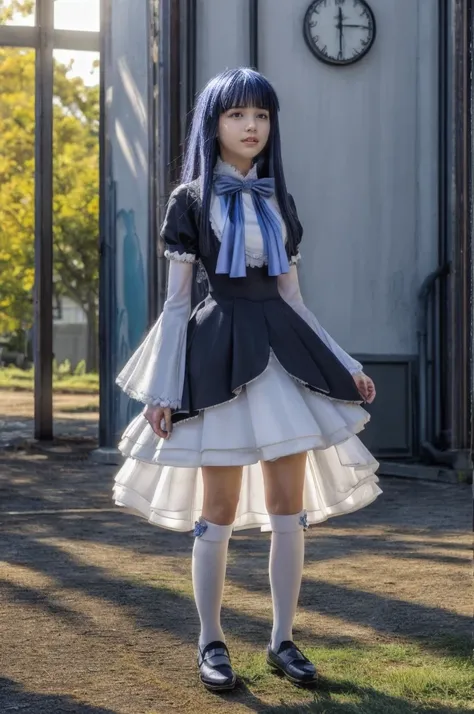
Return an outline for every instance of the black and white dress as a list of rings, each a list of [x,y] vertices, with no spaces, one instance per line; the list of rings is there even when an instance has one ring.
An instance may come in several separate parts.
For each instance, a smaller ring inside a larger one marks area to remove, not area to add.
[[[260,462],[307,450],[308,454],[304,490],[304,505],[309,525],[362,508],[382,493],[375,473],[379,465],[357,436],[369,419],[351,375],[362,370],[362,365],[351,357],[330,337],[302,301],[296,267],[301,254],[289,255],[290,272],[276,277],[268,276],[261,232],[250,194],[243,192],[247,276],[240,279],[214,273],[225,217],[220,199],[213,193],[209,213],[216,247],[210,256],[199,256],[198,237],[200,202],[199,181],[178,187],[172,194],[162,231],[170,264],[167,299],[160,318],[117,377],[117,383],[130,396],[146,404],[171,406],[174,429],[169,440],[159,438],[141,413],[127,427],[118,447],[126,459],[115,478],[114,502],[162,527],[178,531],[191,531],[202,513],[203,489],[201,466],[243,465],[243,479],[234,530],[256,528],[270,530]],[[210,286],[207,297],[191,312],[193,265],[197,261]],[[215,172],[241,175],[234,168],[218,159]],[[268,200],[280,219],[285,243],[287,233],[274,198]]]

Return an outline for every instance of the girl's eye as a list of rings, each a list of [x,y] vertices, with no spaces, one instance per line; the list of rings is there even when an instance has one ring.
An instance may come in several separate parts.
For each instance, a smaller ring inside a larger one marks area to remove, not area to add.
[[[234,113],[233,111],[230,115],[231,118],[241,118],[243,116],[242,112],[236,111]]]
[[[262,113],[258,115],[258,118],[266,120],[268,120],[269,116],[265,113]]]

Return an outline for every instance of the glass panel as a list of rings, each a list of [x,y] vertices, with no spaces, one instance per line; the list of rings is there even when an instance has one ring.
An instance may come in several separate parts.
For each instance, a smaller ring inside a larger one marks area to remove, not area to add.
[[[0,48],[0,296],[0,443],[16,436],[33,437],[33,381],[32,358],[34,260],[34,147],[35,123],[34,87],[35,67],[35,51],[31,49]]]
[[[0,25],[10,25],[33,26],[35,22],[35,0],[0,0]]]
[[[100,31],[100,0],[55,0],[54,5],[54,25],[55,29],[61,29],[81,31]]]
[[[53,191],[54,275],[55,308],[53,334],[54,366],[54,402],[55,432],[75,431],[84,436],[97,437],[99,400],[98,385],[98,348],[99,234],[98,212],[99,208],[99,53],[56,50],[54,56]]]

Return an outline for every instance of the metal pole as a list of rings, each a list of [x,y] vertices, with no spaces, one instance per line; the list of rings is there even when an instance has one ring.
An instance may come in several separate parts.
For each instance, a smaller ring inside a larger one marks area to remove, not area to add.
[[[258,40],[259,12],[259,4],[258,0],[249,0],[249,24],[250,66],[255,69],[258,69],[259,65],[259,44]]]
[[[169,139],[170,143],[171,159],[169,170],[171,183],[177,183],[181,172],[180,160],[181,146],[181,117],[180,86],[182,78],[181,73],[181,63],[180,42],[181,38],[180,27],[180,14],[181,9],[179,0],[170,0],[169,29],[170,34],[169,55],[170,88],[169,105],[169,109],[171,117],[171,121],[169,126],[170,132]]]
[[[448,130],[450,125],[448,79],[449,66],[448,62],[449,26],[450,20],[446,0],[438,0],[438,168],[438,264],[443,267],[448,263],[450,255],[448,245],[449,238],[448,223],[449,212],[447,203],[449,186],[448,153]],[[449,363],[449,339],[450,323],[448,290],[449,276],[440,279],[437,298],[439,309],[439,317],[436,348],[438,356],[436,374],[438,382],[433,391],[437,396],[435,404],[435,418],[436,426],[435,439],[441,448],[449,446],[450,419],[449,408],[449,372],[446,367]]]
[[[52,386],[53,330],[52,299],[53,293],[53,237],[52,214],[53,174],[52,156],[53,144],[53,31],[54,15],[53,0],[37,0],[36,9],[36,20],[38,28],[39,40],[36,57],[35,100],[35,275],[34,302],[34,349],[35,383],[34,410],[35,421],[34,434],[37,440],[51,440],[53,436],[53,399]]]
[[[106,79],[110,70],[111,14],[110,0],[101,0],[100,59],[100,113],[99,136],[99,229],[100,233],[99,284],[99,372],[100,390],[99,447],[111,447],[114,442],[115,433],[114,400],[114,338],[112,333],[114,322],[114,304],[113,277],[115,268],[113,242],[114,217],[110,220],[111,199],[113,182],[110,145],[106,123],[106,110],[107,106]]]
[[[180,90],[181,74],[180,29],[180,0],[160,0],[159,11],[158,74],[157,72],[158,93],[157,120],[158,124],[157,141],[157,171],[158,225],[162,221],[166,204],[172,185],[178,183],[180,172],[181,122],[181,94]],[[166,298],[167,260],[159,254],[157,279],[158,287],[157,314],[161,312]]]
[[[196,94],[196,84],[197,80],[196,76],[197,54],[197,17],[196,0],[187,0],[186,25],[187,50],[186,75],[186,105],[185,105],[187,121],[186,125],[188,130],[190,122]]]
[[[471,105],[472,19],[472,0],[454,0],[454,38],[455,42],[454,63],[454,167],[452,192],[454,211],[453,254],[452,259],[453,271],[451,303],[452,376],[451,383],[452,411],[452,448],[459,453],[460,460],[467,464],[470,459],[470,421],[473,381],[471,371],[471,361],[472,289],[471,280],[472,258],[471,233],[472,178],[471,167],[472,148],[471,141]]]
[[[158,224],[157,215],[158,211],[157,204],[158,199],[157,178],[157,148],[158,144],[157,129],[158,67],[158,45],[159,37],[158,14],[158,0],[148,0],[148,85],[147,90],[148,98],[148,231],[147,277],[148,281],[148,323],[150,327],[158,317]]]

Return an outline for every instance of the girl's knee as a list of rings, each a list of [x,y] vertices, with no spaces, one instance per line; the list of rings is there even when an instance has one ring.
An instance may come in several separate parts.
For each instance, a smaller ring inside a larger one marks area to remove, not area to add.
[[[287,516],[299,513],[303,507],[303,498],[296,499],[294,496],[291,498],[267,498],[267,509],[270,514],[281,516]]]
[[[235,521],[236,508],[221,506],[223,505],[216,505],[218,506],[204,508],[202,514],[203,518],[217,525],[224,526],[230,525]]]

